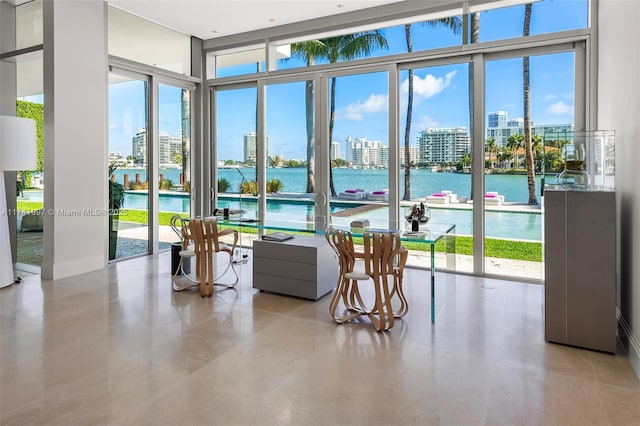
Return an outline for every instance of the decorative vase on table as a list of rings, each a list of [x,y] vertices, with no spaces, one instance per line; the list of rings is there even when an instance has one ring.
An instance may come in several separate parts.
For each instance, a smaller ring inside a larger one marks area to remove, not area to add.
[[[410,227],[411,231],[415,232],[419,231],[422,227],[426,226],[429,221],[431,216],[429,207],[422,202],[419,204],[414,204],[409,210],[408,208],[404,217],[408,227]]]

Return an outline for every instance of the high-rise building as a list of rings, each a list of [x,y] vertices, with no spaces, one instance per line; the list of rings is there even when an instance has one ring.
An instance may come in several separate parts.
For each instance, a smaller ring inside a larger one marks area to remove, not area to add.
[[[158,145],[159,163],[160,167],[177,164],[175,160],[175,154],[182,154],[182,137],[172,136],[160,131],[159,136],[159,147]],[[132,154],[137,165],[147,165],[147,142],[146,129],[140,129],[132,139]]]
[[[419,146],[414,145],[410,145],[409,148],[410,165],[413,164],[418,164],[420,160],[420,156],[419,155],[420,151]],[[400,146],[400,152],[399,157],[400,165],[403,166],[405,165],[405,150],[404,146]]]
[[[176,154],[182,155],[182,137],[171,136],[163,132],[159,132],[159,161],[160,167],[177,164],[176,159]]]
[[[340,142],[334,141],[331,144],[330,158],[331,160],[342,159],[341,150],[341,146]]]
[[[250,132],[244,135],[244,162],[249,163],[255,163],[257,155],[257,138],[255,132]],[[269,139],[267,136],[267,157],[269,154]]]
[[[507,117],[508,113],[505,111],[496,111],[498,112],[488,113],[488,128],[495,127],[507,127]]]
[[[257,150],[256,149],[256,142],[257,138],[255,132],[251,132],[244,135],[244,162],[249,163],[255,163],[256,161]]]
[[[469,153],[471,147],[469,134],[466,127],[457,127],[453,128],[431,128],[420,132],[419,141],[419,163],[435,163],[456,162],[460,161],[465,154]]]
[[[147,151],[147,146],[146,129],[140,129],[132,139],[132,153],[134,160],[137,165],[146,165]]]
[[[347,145],[347,153],[350,155],[346,158],[353,165],[359,167],[379,167],[383,166],[381,159],[381,152],[382,145],[380,141],[370,141],[362,137],[355,139],[349,137],[344,141]],[[388,163],[388,152],[387,154],[387,165]]]
[[[487,132],[487,139],[493,139],[498,147],[503,149],[508,143],[510,135],[524,135],[524,119],[520,118],[508,119],[506,112],[500,111],[501,112],[489,114]],[[573,132],[573,123],[564,124],[544,125],[537,125],[532,122],[531,125],[532,135],[543,137],[545,133],[568,132]],[[505,125],[500,125],[503,121]],[[499,124],[494,126],[491,124]]]

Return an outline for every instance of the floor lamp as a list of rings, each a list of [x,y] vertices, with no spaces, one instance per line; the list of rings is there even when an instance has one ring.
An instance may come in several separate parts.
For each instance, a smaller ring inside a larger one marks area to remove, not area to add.
[[[37,168],[36,139],[36,125],[35,120],[10,116],[0,116],[0,288],[8,286],[14,283],[13,265],[8,220],[9,213],[7,209],[4,176],[4,171],[10,171],[33,170]]]

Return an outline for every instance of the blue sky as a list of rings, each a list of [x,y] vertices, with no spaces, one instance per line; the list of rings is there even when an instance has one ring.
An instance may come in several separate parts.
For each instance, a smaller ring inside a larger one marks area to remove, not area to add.
[[[410,139],[415,142],[419,131],[431,127],[469,127],[468,96],[468,67],[465,63],[415,70],[413,124]],[[388,85],[386,73],[378,73],[341,77],[336,80],[336,117],[333,140],[343,142],[346,137],[362,137],[388,144]],[[574,122],[574,56],[571,52],[531,58],[531,105],[533,121],[538,124],[557,124]],[[282,155],[286,158],[304,159],[306,155],[305,98],[305,82],[267,86],[267,131],[271,155]],[[243,89],[219,93],[218,101],[218,159],[241,160],[243,155],[243,135],[255,129],[255,89]],[[510,118],[522,117],[522,60],[518,58],[486,63],[486,112],[507,111]],[[143,92],[140,84],[136,89],[112,88],[110,94],[110,151],[120,151],[127,155],[131,149],[131,133],[142,127],[143,107],[141,103]],[[546,0],[532,4],[531,35],[554,31],[585,28],[587,20],[587,0]],[[516,6],[480,13],[480,42],[521,36],[524,6]],[[432,28],[416,24],[411,26],[414,51],[460,44],[461,37],[444,28]],[[160,97],[172,100],[160,109],[159,129],[173,135],[179,133],[179,97],[169,91]],[[391,48],[376,55],[406,52],[403,26],[383,30]],[[404,133],[407,75],[405,71],[401,76],[401,139]],[[306,65],[295,58],[280,64],[279,68],[293,68]],[[241,68],[230,72],[242,73]]]

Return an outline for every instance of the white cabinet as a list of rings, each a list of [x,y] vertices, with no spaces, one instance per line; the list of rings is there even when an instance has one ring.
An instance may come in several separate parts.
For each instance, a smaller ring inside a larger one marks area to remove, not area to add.
[[[278,242],[255,240],[253,244],[253,288],[271,292],[283,294],[316,300],[333,290],[337,284],[338,272],[338,258],[324,236],[296,236],[289,240]]]

